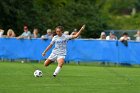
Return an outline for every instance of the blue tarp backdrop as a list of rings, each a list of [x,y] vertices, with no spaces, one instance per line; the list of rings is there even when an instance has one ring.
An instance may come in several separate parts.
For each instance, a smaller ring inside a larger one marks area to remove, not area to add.
[[[93,40],[89,39],[89,40],[82,39],[78,39],[76,40],[70,40],[69,42],[68,40],[66,61],[74,61],[93,62],[98,62],[96,61],[105,62],[110,62],[121,63],[140,64],[140,59],[139,54],[140,56],[140,51],[139,46],[140,48],[140,42],[136,42],[130,41],[128,42],[128,46],[125,46],[122,42],[118,41],[114,41],[98,40]],[[50,42],[50,40],[32,39],[31,40],[27,39],[18,40],[14,38],[0,38],[0,58],[13,59],[24,59],[37,60],[41,60],[47,58],[51,52],[51,49],[44,58],[43,56],[41,55],[44,50]]]

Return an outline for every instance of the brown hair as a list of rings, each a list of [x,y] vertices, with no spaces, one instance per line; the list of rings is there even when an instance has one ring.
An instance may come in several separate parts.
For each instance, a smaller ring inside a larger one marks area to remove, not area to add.
[[[58,26],[54,29],[58,29],[57,28],[61,30],[63,32],[64,31],[64,27],[62,26]]]

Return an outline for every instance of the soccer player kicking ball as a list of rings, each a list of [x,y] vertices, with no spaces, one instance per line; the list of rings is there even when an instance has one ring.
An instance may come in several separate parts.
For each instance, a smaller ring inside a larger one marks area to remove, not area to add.
[[[53,75],[55,78],[57,74],[58,74],[62,67],[64,63],[64,61],[66,54],[66,45],[68,40],[73,38],[77,38],[85,28],[85,25],[83,25],[76,35],[64,35],[63,32],[64,30],[62,26],[57,26],[55,29],[57,35],[52,38],[52,40],[48,46],[42,54],[42,56],[45,56],[46,52],[55,44],[55,46],[53,50],[52,51],[52,52],[48,58],[44,63],[44,64],[46,67],[54,61],[57,60],[58,64],[58,65],[53,74]]]

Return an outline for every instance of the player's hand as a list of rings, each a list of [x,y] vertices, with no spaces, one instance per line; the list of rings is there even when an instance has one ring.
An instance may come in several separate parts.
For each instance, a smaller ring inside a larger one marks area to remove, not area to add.
[[[43,51],[42,56],[45,56],[47,54],[44,52]]]
[[[85,29],[85,25],[84,24],[81,28],[81,30],[84,30]]]

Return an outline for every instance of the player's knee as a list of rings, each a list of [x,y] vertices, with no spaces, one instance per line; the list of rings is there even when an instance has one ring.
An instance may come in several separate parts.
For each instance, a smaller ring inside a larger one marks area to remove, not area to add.
[[[46,67],[50,64],[47,64],[47,62],[44,62],[44,66]]]
[[[62,68],[62,67],[64,63],[65,62],[62,62],[57,65]]]
[[[62,67],[64,63],[64,59],[62,58],[61,58],[57,60],[58,62],[58,66],[61,67]]]
[[[57,66],[62,68],[63,66],[64,65],[59,65]]]
[[[48,59],[44,62],[44,66],[47,66],[52,63],[52,61]]]
[[[45,62],[44,65],[44,66],[48,66]]]

